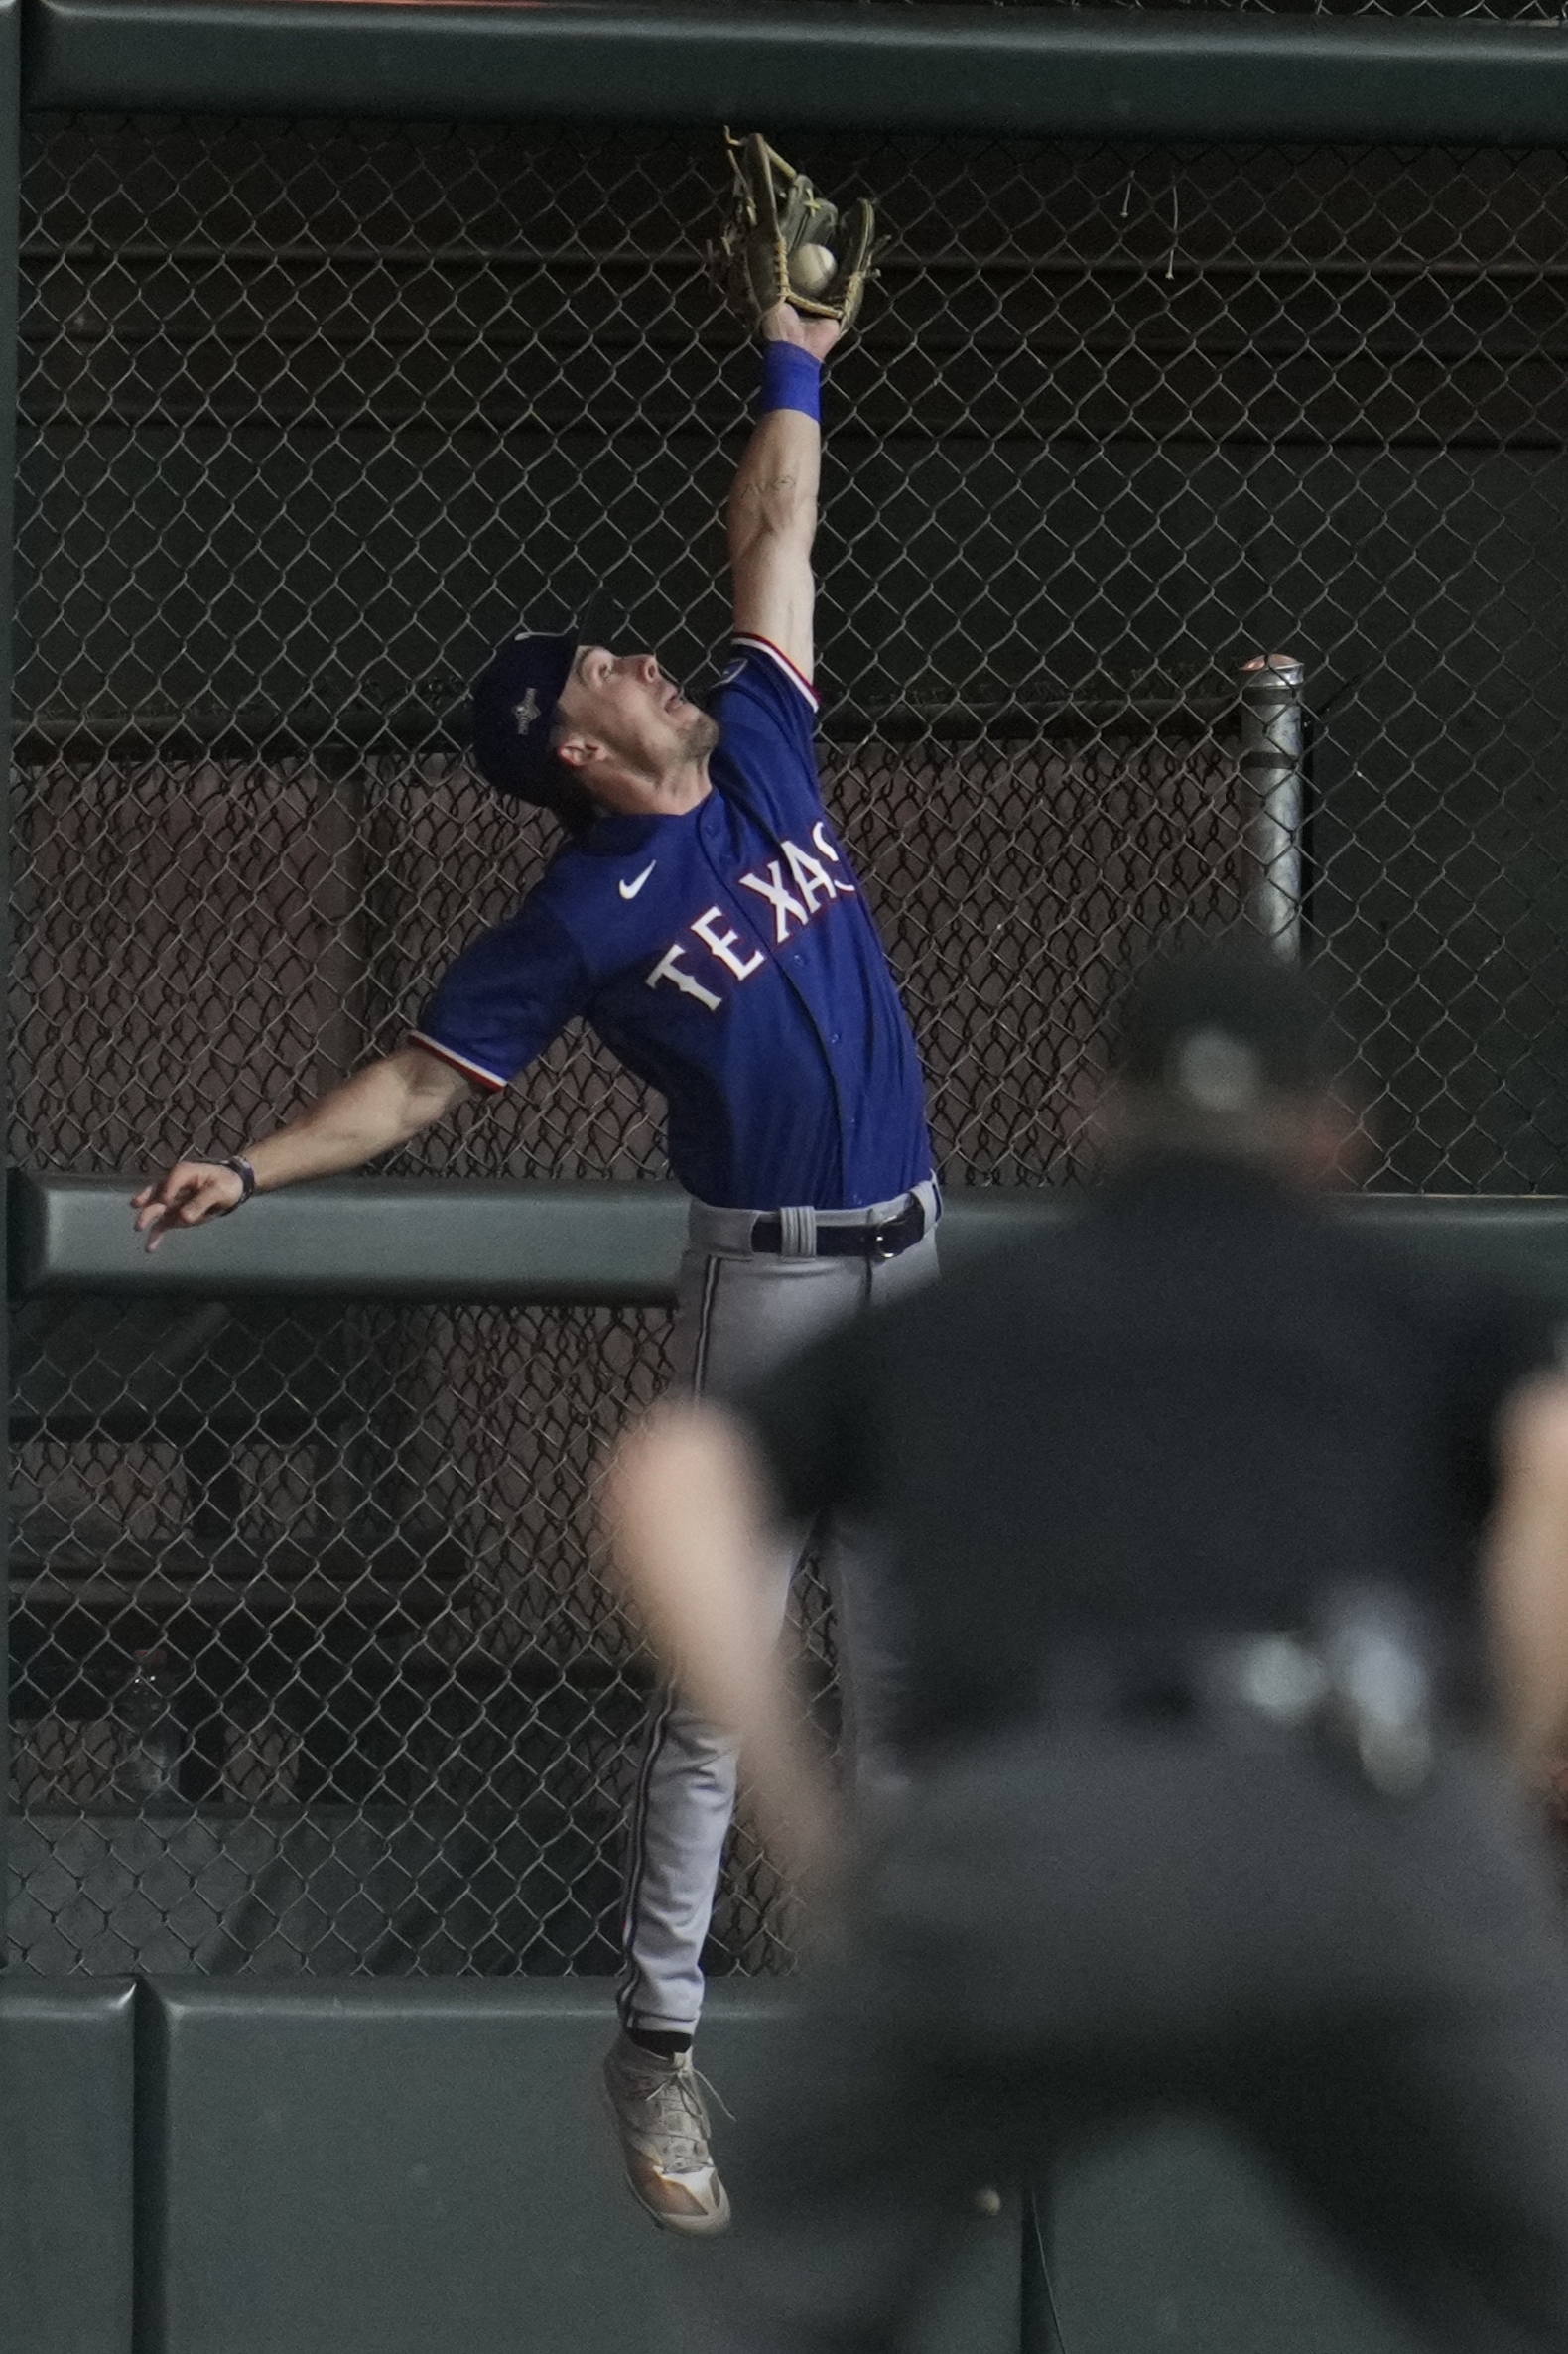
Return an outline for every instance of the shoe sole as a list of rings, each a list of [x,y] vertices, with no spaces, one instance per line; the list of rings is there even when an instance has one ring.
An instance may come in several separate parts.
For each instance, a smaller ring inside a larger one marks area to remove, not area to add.
[[[641,2212],[659,2229],[681,2237],[701,2238],[719,2236],[730,2227],[731,2210],[727,2192],[719,2181],[720,2209],[714,2215],[687,2219],[669,2216],[652,2205],[642,2193],[627,2167],[620,2132],[620,2119],[601,2072],[598,2083],[600,2105],[615,2137],[616,2148],[621,2157],[621,2178],[625,2188]]]

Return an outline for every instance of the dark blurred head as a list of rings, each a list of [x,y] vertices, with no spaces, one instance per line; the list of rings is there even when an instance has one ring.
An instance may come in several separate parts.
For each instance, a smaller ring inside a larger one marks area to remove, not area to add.
[[[1337,1089],[1345,1061],[1344,1045],[1327,1003],[1300,968],[1255,946],[1221,942],[1159,957],[1140,970],[1127,990],[1116,1035],[1107,1120],[1111,1141],[1120,1151],[1184,1151],[1264,1161],[1304,1176],[1325,1177],[1340,1157],[1352,1124]]]

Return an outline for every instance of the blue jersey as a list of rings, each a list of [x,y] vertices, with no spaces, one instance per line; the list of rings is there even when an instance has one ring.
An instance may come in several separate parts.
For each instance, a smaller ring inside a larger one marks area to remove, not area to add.
[[[474,941],[452,965],[413,1036],[483,1089],[502,1090],[574,1016],[584,1015],[630,1070],[665,1096],[671,1165],[686,1190],[715,1206],[851,1208],[896,1198],[932,1173],[916,1047],[860,886],[823,806],[812,743],[817,698],[784,657],[762,639],[744,638],[709,706],[720,731],[709,764],[713,793],[683,816],[610,815],[559,852],[514,916]]]

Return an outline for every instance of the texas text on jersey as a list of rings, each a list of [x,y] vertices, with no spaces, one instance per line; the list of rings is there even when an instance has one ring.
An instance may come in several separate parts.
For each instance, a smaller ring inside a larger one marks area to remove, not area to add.
[[[559,853],[517,912],[458,956],[425,1010],[414,1038],[486,1089],[503,1089],[575,1015],[584,1015],[628,1068],[667,1098],[671,1166],[689,1192],[714,1205],[848,1208],[896,1198],[930,1176],[931,1158],[915,1045],[857,879],[822,804],[812,742],[816,696],[782,654],[761,638],[744,637],[709,705],[720,733],[709,763],[714,792],[683,816],[609,815]]]

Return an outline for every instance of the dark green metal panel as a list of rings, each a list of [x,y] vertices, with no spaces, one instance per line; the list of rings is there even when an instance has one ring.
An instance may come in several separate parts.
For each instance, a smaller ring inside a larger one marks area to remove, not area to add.
[[[678,2354],[681,2310],[708,2252],[657,2233],[624,2192],[597,2100],[596,2066],[614,2029],[608,1988],[588,1981],[386,1982],[331,1988],[295,1981],[238,1985],[165,1981],[155,1987],[156,2028],[142,2050],[147,2127],[140,2150],[147,2186],[141,2344],[155,2354],[494,2354],[524,2346],[549,2354]],[[1015,2354],[1016,2230],[1006,2222],[977,2230],[967,2275],[918,2354]],[[715,1988],[703,2038],[703,2063],[734,2106],[783,2013],[779,1992],[724,1982]]]
[[[0,2341],[15,2354],[130,2354],[132,2311],[132,2165],[133,1991],[129,1981],[78,1983],[10,1980],[0,1984]]]
[[[77,1292],[179,1297],[307,1297],[539,1303],[662,1304],[671,1300],[686,1227],[687,1199],[674,1185],[341,1178],[259,1198],[235,1217],[170,1240],[152,1256],[135,1240],[128,1204],[134,1178],[14,1175],[10,1195],[12,1294],[21,1298]],[[1568,1305],[1568,1198],[1351,1195],[1338,1209],[1429,1259],[1515,1283]],[[1074,1212],[1075,1198],[1041,1188],[976,1188],[949,1198],[941,1230],[944,1265],[951,1270]]]
[[[313,6],[306,0],[30,0],[27,96],[30,106],[701,122],[730,118],[883,131],[1214,139],[1227,137],[1559,144],[1568,134],[1568,37],[1557,26],[1257,18],[1220,13],[1180,19],[1080,11],[945,9],[834,4],[663,9],[591,5],[494,9]]]

